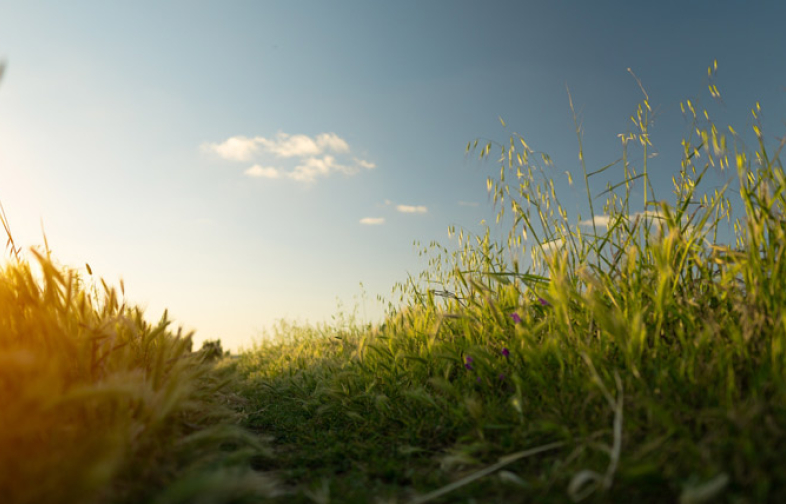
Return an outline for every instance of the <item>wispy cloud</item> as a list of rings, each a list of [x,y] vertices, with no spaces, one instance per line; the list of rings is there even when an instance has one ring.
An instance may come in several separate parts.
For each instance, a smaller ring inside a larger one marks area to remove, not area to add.
[[[355,157],[349,157],[350,147],[346,141],[334,133],[322,133],[312,137],[301,134],[292,135],[280,132],[271,138],[259,136],[251,138],[243,136],[234,136],[222,142],[202,144],[202,151],[217,154],[220,158],[230,161],[250,161],[254,160],[265,161],[278,160],[275,166],[264,167],[260,164],[255,164],[243,173],[250,177],[275,179],[284,177],[301,182],[313,182],[320,177],[326,177],[333,173],[340,173],[351,175],[363,170],[373,169],[377,166],[369,161]]]
[[[397,211],[404,213],[427,213],[428,211],[427,207],[425,206],[398,205],[396,207]]]
[[[558,250],[563,246],[564,240],[560,238],[554,240],[546,242],[541,245],[546,252],[550,252]]]
[[[646,216],[650,218],[658,220],[663,218],[663,212],[659,209],[654,210],[650,210],[642,212],[636,212],[628,216],[628,218],[631,222],[637,218]],[[607,215],[595,215],[594,220],[595,226],[608,228],[612,224],[611,217]],[[579,225],[585,227],[591,227],[593,224],[593,219],[587,219],[579,222]]]
[[[283,158],[316,156],[328,151],[338,153],[346,153],[350,150],[347,142],[334,133],[323,133],[318,135],[314,138],[302,134],[290,135],[280,132],[273,139],[269,139],[262,137],[256,137],[256,141],[263,146],[267,151]]]
[[[384,218],[379,218],[365,217],[367,218],[361,218],[360,223],[366,225],[379,225],[384,224],[385,220]]]
[[[235,161],[249,161],[258,150],[258,144],[256,139],[242,136],[229,137],[225,142],[217,143],[206,143],[201,146],[203,151],[215,153],[224,159]]]
[[[355,173],[357,169],[351,166],[343,165],[337,162],[334,156],[328,155],[321,157],[313,157],[307,158],[300,164],[296,166],[289,176],[296,180],[306,182],[312,182],[319,176],[326,176],[332,172],[340,172],[350,175]]]
[[[368,161],[356,158],[353,158],[356,163],[360,166],[367,169],[372,169],[376,167],[376,164]]]
[[[606,215],[596,215],[594,218],[594,222],[595,226],[602,227],[608,227],[610,222],[610,217]],[[588,219],[579,222],[579,226],[589,227],[593,227],[593,219]]]
[[[632,218],[639,217],[639,216],[643,217],[645,216],[657,219],[664,219],[665,216],[661,208],[657,208],[654,210],[649,210],[642,212],[637,212],[632,214]]]
[[[256,164],[244,171],[244,174],[250,177],[261,178],[266,178],[275,179],[280,177],[280,173],[276,168],[272,167],[263,167],[257,164]]]
[[[638,218],[642,218],[647,217],[650,221],[651,224],[661,224],[665,225],[665,215],[659,207],[653,210],[635,212],[627,216],[627,222],[632,223]],[[605,227],[608,229],[614,223],[609,215],[597,215],[594,219],[596,227]],[[579,225],[583,227],[592,227],[592,219],[588,219],[579,222]],[[691,231],[696,228],[690,224],[685,227],[686,230]],[[685,221],[683,221],[683,225],[685,225]]]

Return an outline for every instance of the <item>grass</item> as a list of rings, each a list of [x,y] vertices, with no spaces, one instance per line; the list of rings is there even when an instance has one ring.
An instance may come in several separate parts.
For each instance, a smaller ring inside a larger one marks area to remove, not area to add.
[[[38,270],[25,261],[12,262],[0,271],[0,437],[0,485],[5,503],[147,502],[238,502],[242,499],[273,494],[275,484],[248,468],[248,459],[266,451],[264,443],[239,428],[235,404],[240,400],[229,389],[234,377],[214,366],[203,352],[191,352],[191,335],[169,332],[166,313],[155,326],[146,322],[140,309],[124,306],[114,289],[102,283],[103,291],[88,288],[77,272],[57,266],[48,255],[32,250]]]
[[[682,105],[693,126],[682,146],[682,162],[671,201],[658,199],[649,179],[651,107],[642,85],[644,99],[632,118],[636,129],[623,135],[621,160],[592,173],[583,164],[581,128],[576,129],[590,216],[571,219],[557,197],[550,157],[532,150],[518,134],[503,143],[468,144],[468,150],[499,161],[499,176],[488,180],[500,223],[511,228],[506,241],[459,231],[455,251],[433,245],[427,272],[396,286],[401,302],[379,327],[363,326],[350,316],[333,324],[312,326],[283,322],[235,359],[221,359],[220,342],[211,342],[203,352],[191,352],[189,336],[169,333],[165,317],[156,327],[145,322],[139,310],[121,305],[114,290],[105,286],[102,299],[73,271],[55,267],[48,254],[35,254],[43,276],[34,279],[25,261],[18,261],[0,274],[0,394],[6,407],[0,415],[0,488],[10,489],[11,502],[36,502],[55,495],[62,502],[199,502],[399,502],[786,502],[786,291],[786,179],[778,146],[768,147],[754,107],[756,149],[750,152],[732,127],[721,130],[689,100]],[[590,191],[590,180],[616,171],[622,179],[605,190],[602,211]],[[701,191],[706,178],[717,172],[729,180],[722,190]],[[531,254],[531,266],[523,272],[516,259]],[[723,225],[733,226],[733,240],[722,240]],[[720,97],[711,79],[710,93]]]
[[[683,105],[695,127],[682,146],[684,155],[671,203],[657,198],[648,178],[651,110],[647,93],[632,119],[637,129],[624,135],[621,161],[595,172],[582,171],[588,199],[590,233],[569,219],[547,174],[553,162],[516,135],[503,144],[468,145],[468,149],[500,161],[499,177],[487,181],[502,223],[511,225],[507,242],[459,232],[456,252],[434,245],[427,272],[398,286],[404,304],[378,329],[281,326],[235,363],[246,380],[247,426],[274,436],[279,456],[269,463],[298,494],[284,497],[281,502],[367,502],[555,502],[708,501],[771,502],[786,499],[786,437],[784,272],[784,174],[778,151],[769,153],[759,126],[753,126],[759,149],[749,154],[732,128],[725,135],[689,101]],[[595,214],[589,180],[612,168],[621,172],[622,181],[606,190],[602,213]],[[707,174],[737,172],[724,189],[705,194],[699,190]],[[718,240],[723,222],[734,222],[736,243],[727,245]],[[734,220],[728,187],[737,189],[744,214]],[[522,272],[514,259],[530,251],[534,266]],[[644,196],[635,209],[633,190],[637,183]],[[639,165],[631,160],[638,145]]]

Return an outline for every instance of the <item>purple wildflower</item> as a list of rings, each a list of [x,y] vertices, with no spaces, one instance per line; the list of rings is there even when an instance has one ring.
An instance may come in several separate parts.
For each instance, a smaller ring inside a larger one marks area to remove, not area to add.
[[[551,304],[546,300],[540,297],[539,296],[538,300],[542,306],[551,306]]]
[[[473,368],[472,364],[473,360],[472,357],[468,356],[466,358],[466,362],[464,366],[467,370],[473,370]]]
[[[515,312],[510,314],[510,317],[513,319],[514,323],[520,323],[521,321],[521,320],[520,316],[516,313]]]
[[[508,358],[510,354],[510,352],[507,347],[503,348],[501,352],[504,357]]]
[[[506,377],[505,377],[504,373],[500,373],[499,375],[499,379],[500,381],[504,381]]]

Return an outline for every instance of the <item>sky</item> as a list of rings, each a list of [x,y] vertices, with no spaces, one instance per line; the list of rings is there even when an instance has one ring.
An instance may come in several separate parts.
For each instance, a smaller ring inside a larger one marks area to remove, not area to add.
[[[654,188],[667,199],[681,157],[680,139],[691,129],[678,105],[687,98],[712,108],[719,123],[750,131],[750,108],[760,101],[768,138],[782,137],[786,115],[785,3],[775,2],[685,1],[634,2],[624,1],[364,1],[0,2],[0,59],[7,65],[0,86],[0,198],[18,246],[42,246],[42,228],[57,261],[84,271],[84,263],[114,286],[123,278],[127,301],[144,307],[151,322],[168,309],[175,326],[195,331],[195,342],[220,338],[225,349],[247,348],[279,319],[319,324],[356,308],[361,322],[380,322],[392,286],[426,267],[413,242],[450,244],[449,225],[479,233],[495,216],[484,183],[500,166],[465,154],[467,142],[475,139],[505,141],[514,131],[554,160],[554,176],[569,208],[583,213],[581,184],[567,185],[565,171],[580,181],[577,141],[567,88],[580,115],[587,168],[597,169],[621,157],[618,135],[632,129],[630,117],[644,96],[629,68],[642,83],[658,116],[651,131],[658,156],[650,164]],[[709,99],[707,69],[716,59],[722,104]],[[591,189],[598,193],[606,182],[596,181]]]

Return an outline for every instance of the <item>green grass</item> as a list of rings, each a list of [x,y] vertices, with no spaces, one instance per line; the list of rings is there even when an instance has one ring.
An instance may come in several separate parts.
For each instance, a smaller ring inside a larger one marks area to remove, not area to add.
[[[589,216],[570,216],[559,202],[550,157],[532,150],[518,134],[503,143],[469,144],[467,150],[499,161],[499,176],[487,181],[501,224],[511,229],[505,241],[458,231],[455,251],[435,244],[427,250],[429,269],[395,287],[401,301],[378,328],[358,324],[353,317],[317,327],[283,322],[235,359],[221,359],[221,342],[210,342],[202,352],[191,352],[189,336],[168,332],[166,320],[150,326],[137,308],[125,307],[105,284],[103,298],[72,270],[56,267],[47,255],[35,255],[43,275],[34,278],[26,261],[18,260],[0,274],[0,395],[7,408],[0,410],[0,483],[12,502],[305,502],[719,502],[786,502],[786,260],[786,178],[779,154],[784,142],[770,148],[760,128],[758,104],[753,109],[756,149],[748,150],[732,127],[721,129],[690,101],[682,105],[693,126],[682,146],[683,160],[670,200],[658,199],[649,180],[651,109],[647,92],[632,118],[636,129],[621,136],[623,152],[619,161],[593,172],[584,167],[580,126],[576,128]],[[619,173],[602,195],[590,195],[590,180]],[[723,189],[702,190],[712,176],[729,179]],[[523,271],[516,258],[531,256],[531,266]],[[734,236],[722,240],[724,225]]]
[[[647,95],[632,118],[637,128],[623,136],[623,157],[605,170],[618,169],[622,179],[608,190],[602,212],[589,193],[590,179],[603,173],[583,171],[593,229],[587,233],[561,206],[549,172],[551,158],[536,153],[516,134],[503,144],[467,145],[485,158],[499,156],[500,176],[487,182],[503,222],[512,228],[507,241],[458,232],[458,250],[432,246],[429,271],[398,286],[404,305],[375,330],[282,325],[235,363],[246,380],[247,426],[274,437],[277,453],[268,463],[296,493],[280,498],[285,502],[369,502],[564,502],[571,499],[593,502],[776,502],[786,499],[786,394],[784,369],[786,348],[784,174],[778,151],[769,153],[759,126],[754,127],[759,148],[748,154],[732,128],[725,135],[689,101],[683,106],[696,127],[683,144],[684,155],[671,203],[657,198],[648,179],[650,104]],[[702,180],[716,173],[734,175],[724,190],[703,194]],[[721,225],[734,220],[736,244],[724,244],[718,238]],[[534,265],[524,272],[513,259],[529,251]],[[731,199],[741,201],[743,214],[734,219]],[[645,189],[634,204],[633,187]],[[739,197],[724,192],[734,186]]]

